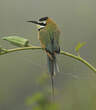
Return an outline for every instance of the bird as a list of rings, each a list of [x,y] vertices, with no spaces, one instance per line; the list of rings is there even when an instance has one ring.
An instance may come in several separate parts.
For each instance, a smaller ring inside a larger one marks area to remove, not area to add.
[[[60,32],[61,34],[59,27],[57,25],[51,18],[47,17],[43,17],[41,18],[37,21],[32,20],[30,21],[26,21],[32,23],[33,23],[37,25],[38,33],[38,38],[40,41],[41,47],[43,48],[47,55],[48,68],[50,75],[52,83],[52,88],[53,94],[54,96],[54,74],[55,76],[56,72],[59,72],[59,70],[58,66],[56,62],[56,54],[59,54],[60,52],[60,44],[59,46]]]

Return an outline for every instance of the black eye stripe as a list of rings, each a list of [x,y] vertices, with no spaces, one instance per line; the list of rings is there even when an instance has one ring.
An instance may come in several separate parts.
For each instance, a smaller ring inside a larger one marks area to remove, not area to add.
[[[44,21],[48,19],[48,17],[42,17],[44,18],[40,18],[39,21]]]
[[[46,26],[46,24],[42,23],[38,23],[39,25]]]

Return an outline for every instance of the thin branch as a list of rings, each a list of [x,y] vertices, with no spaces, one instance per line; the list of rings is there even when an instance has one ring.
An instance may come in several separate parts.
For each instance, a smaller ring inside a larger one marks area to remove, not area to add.
[[[4,51],[2,51],[1,50],[0,55],[8,54],[14,52],[25,50],[30,50],[43,49],[41,47],[37,46],[29,46],[27,47],[22,47],[10,49],[4,49]]]
[[[94,67],[88,62],[81,57],[79,56],[74,55],[70,53],[63,51],[61,51],[60,54],[62,54],[66,56],[68,56],[77,60],[83,63],[87,66],[94,72],[96,73],[96,68]]]
[[[89,63],[81,57],[79,56],[74,55],[68,52],[62,51],[59,53],[62,55],[68,56],[79,61],[83,63],[87,66],[94,72],[96,73],[96,68],[94,67]],[[23,47],[11,49],[6,50],[8,49],[4,49],[4,50],[0,52],[0,55],[2,55],[14,52],[25,50],[34,50],[43,49],[41,47],[37,46],[29,46],[27,47]]]

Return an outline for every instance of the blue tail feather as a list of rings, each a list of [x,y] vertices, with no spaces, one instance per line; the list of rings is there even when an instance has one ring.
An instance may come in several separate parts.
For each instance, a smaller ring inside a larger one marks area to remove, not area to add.
[[[56,72],[59,72],[59,70],[58,66],[56,62],[56,56],[52,59],[47,55],[48,68],[49,73],[53,76],[54,76]]]

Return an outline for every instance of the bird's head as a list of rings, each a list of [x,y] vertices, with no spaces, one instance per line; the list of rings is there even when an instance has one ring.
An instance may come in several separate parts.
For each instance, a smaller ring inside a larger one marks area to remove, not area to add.
[[[47,23],[48,23],[48,19],[50,18],[46,17],[43,17],[41,18],[37,21],[26,21],[29,22],[33,23],[37,25],[37,29],[40,30],[46,27]]]

